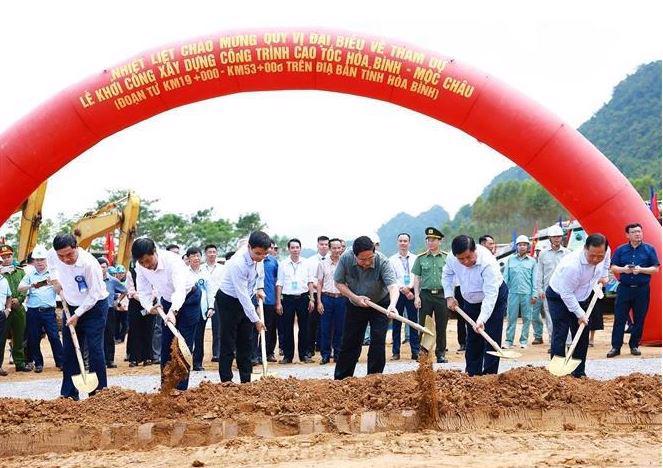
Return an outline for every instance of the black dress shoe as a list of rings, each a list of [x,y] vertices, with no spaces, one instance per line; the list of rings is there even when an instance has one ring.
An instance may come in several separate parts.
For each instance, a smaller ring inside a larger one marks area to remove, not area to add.
[[[6,372],[1,366],[0,369],[0,376],[7,376],[8,374],[7,370]]]
[[[330,359],[328,358],[322,358],[320,362],[320,365],[324,365],[329,363],[330,361]]]
[[[155,363],[151,360],[146,360],[143,362],[143,366],[146,367],[151,365]]]
[[[615,348],[612,348],[607,354],[607,358],[610,358],[620,355],[620,350]]]
[[[137,367],[138,365],[139,364],[135,361],[130,361],[129,363],[129,367]]]
[[[641,352],[638,347],[635,347],[630,349],[631,354],[635,356],[640,356],[641,354]]]
[[[400,360],[400,354],[396,353],[392,354],[391,360]]]
[[[411,359],[415,361],[418,361],[419,357],[419,354],[412,354]]]
[[[40,373],[43,372],[43,366],[35,366],[34,372],[36,373]]]
[[[203,371],[205,370],[203,366],[201,365],[194,365],[193,368],[194,371]]]
[[[292,363],[292,359],[284,358],[280,361],[279,360],[279,364],[290,364]]]
[[[461,345],[457,351],[457,353],[462,353],[466,351],[466,347],[465,345]]]
[[[300,358],[300,362],[307,363],[313,363],[314,361],[311,357],[307,356],[302,357],[304,358]]]
[[[32,372],[32,369],[24,365],[25,366],[17,366],[16,369],[17,372]]]
[[[212,357],[211,360],[211,362],[219,362],[219,358],[217,357]]]
[[[112,363],[107,363],[106,367],[109,368],[117,368],[117,365],[115,363],[111,362]]]
[[[30,363],[26,363],[25,368],[26,366],[27,371],[32,371],[34,370],[34,366],[33,362],[28,362]]]
[[[267,356],[267,361],[270,362],[277,362],[277,360],[273,354]]]
[[[436,360],[437,363],[448,363],[448,361],[446,357],[442,355],[440,356],[438,356]]]

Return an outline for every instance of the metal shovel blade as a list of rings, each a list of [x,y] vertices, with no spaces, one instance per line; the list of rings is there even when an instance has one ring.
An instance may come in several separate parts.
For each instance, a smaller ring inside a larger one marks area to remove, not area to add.
[[[72,376],[72,381],[74,385],[78,390],[89,394],[90,393],[96,390],[99,384],[98,379],[96,373],[83,373]]]
[[[421,335],[421,340],[420,345],[430,354],[434,352],[436,344],[435,323],[433,316],[426,316],[425,323],[424,325],[426,329]]]
[[[491,355],[505,359],[517,359],[522,356],[521,354],[516,351],[510,350],[500,350],[499,352],[497,351],[487,351],[486,353]]]
[[[558,376],[562,376],[571,374],[579,365],[582,361],[579,359],[575,359],[571,356],[564,357],[558,356],[553,356],[548,366],[548,369],[551,374]]]

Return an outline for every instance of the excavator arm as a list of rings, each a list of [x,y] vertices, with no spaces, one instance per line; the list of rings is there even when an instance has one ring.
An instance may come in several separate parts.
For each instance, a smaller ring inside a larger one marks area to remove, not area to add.
[[[28,254],[34,249],[38,241],[38,231],[42,221],[42,209],[47,185],[47,181],[44,181],[28,198],[17,210],[22,212],[18,236],[19,243],[17,260],[22,261],[26,259]]]
[[[130,191],[127,197],[99,208],[97,211],[85,214],[74,226],[74,234],[80,247],[88,249],[94,240],[116,229],[120,229],[120,241],[116,260],[128,269],[130,258],[130,248],[136,233],[136,229],[140,208],[140,198],[134,193]],[[118,208],[118,204],[127,201],[122,211]]]

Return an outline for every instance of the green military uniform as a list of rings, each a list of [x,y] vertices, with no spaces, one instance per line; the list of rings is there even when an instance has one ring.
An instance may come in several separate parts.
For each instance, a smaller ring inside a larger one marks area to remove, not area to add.
[[[439,250],[435,255],[429,250],[417,256],[411,272],[419,278],[421,307],[419,311],[419,323],[424,326],[426,317],[434,314],[436,329],[436,356],[439,362],[446,362],[445,354],[446,350],[446,331],[449,314],[441,280],[443,268],[446,262],[446,256]],[[438,230],[429,226],[425,232],[427,238],[431,237],[441,239],[445,236]]]
[[[10,333],[12,341],[12,356],[17,370],[24,370],[26,363],[24,351],[24,341],[26,325],[26,312],[23,303],[26,297],[26,293],[18,293],[18,286],[25,274],[24,270],[20,268],[15,267],[2,274],[9,284],[12,298],[18,300],[18,304],[11,304],[11,312],[8,317],[6,322],[5,331],[0,338],[0,369],[3,364],[7,337]],[[14,252],[11,248],[3,245],[0,249],[0,254]]]

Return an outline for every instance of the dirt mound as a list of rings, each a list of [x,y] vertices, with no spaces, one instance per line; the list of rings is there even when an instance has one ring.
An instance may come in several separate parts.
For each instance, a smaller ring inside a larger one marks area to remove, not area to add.
[[[65,399],[50,401],[0,398],[0,433],[24,429],[31,425],[72,423],[94,426],[116,423],[139,423],[173,419],[184,421],[206,420],[215,418],[234,419],[249,416],[277,416],[318,414],[324,416],[339,414],[353,414],[369,410],[419,410],[422,392],[434,391],[439,402],[438,415],[486,412],[497,415],[509,409],[535,409],[576,408],[588,412],[604,413],[616,410],[638,413],[661,414],[661,376],[636,374],[607,381],[554,377],[543,368],[520,368],[497,375],[471,378],[458,371],[440,371],[432,373],[435,379],[434,388],[419,384],[414,372],[390,375],[375,375],[363,378],[352,378],[341,381],[284,379],[268,378],[244,385],[203,383],[198,388],[183,392],[173,391],[166,402],[162,395],[143,394],[113,387],[100,392],[94,397],[78,402]]]

